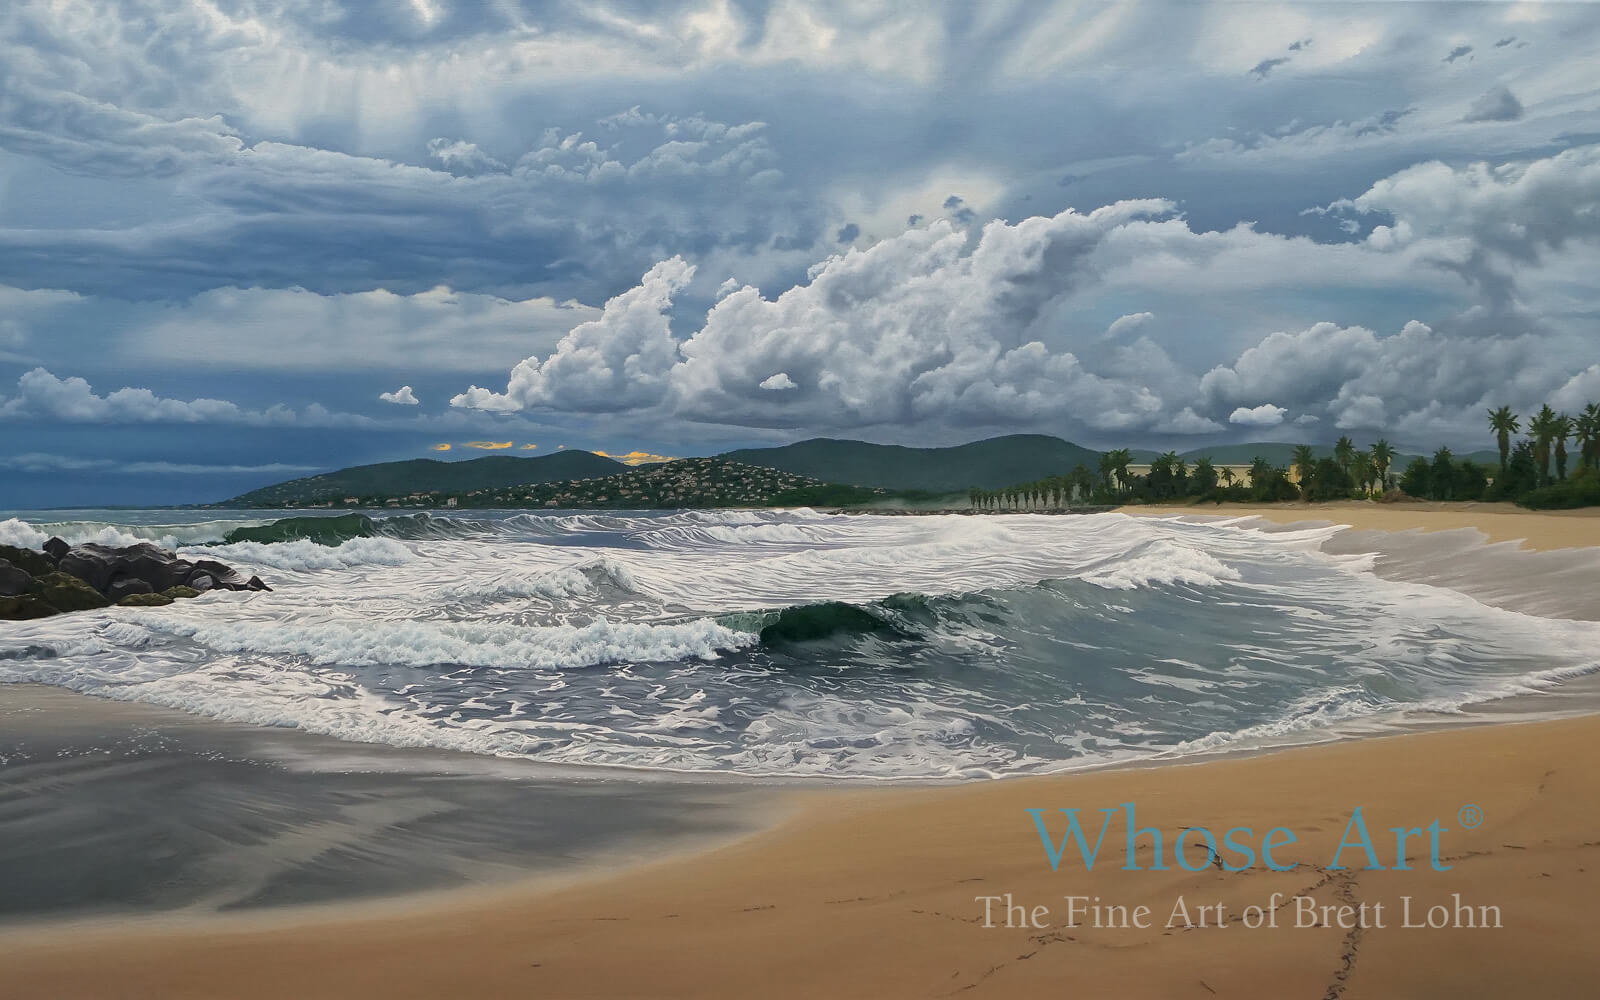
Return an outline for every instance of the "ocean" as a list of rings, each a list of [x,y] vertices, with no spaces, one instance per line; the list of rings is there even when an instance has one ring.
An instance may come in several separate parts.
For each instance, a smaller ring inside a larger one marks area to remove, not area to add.
[[[309,511],[149,511],[0,512],[0,543],[36,546],[55,533],[72,542],[149,540],[261,575],[272,593],[216,593],[163,608],[117,608],[0,625],[0,682],[41,684],[253,726],[288,727],[352,743],[444,750],[584,769],[775,779],[916,780],[980,779],[1203,754],[1330,737],[1358,728],[1454,719],[1505,699],[1551,691],[1599,669],[1600,624],[1492,608],[1455,589],[1379,577],[1372,552],[1324,552],[1338,526],[1265,532],[1238,521],[1190,522],[1111,513],[1065,516],[844,516],[807,511],[372,513],[377,531],[330,546],[307,541],[219,544],[227,531]]]

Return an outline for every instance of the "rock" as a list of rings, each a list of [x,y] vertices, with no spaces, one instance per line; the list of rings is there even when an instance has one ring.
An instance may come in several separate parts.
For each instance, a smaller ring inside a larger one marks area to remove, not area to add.
[[[0,596],[0,620],[20,621],[47,617],[60,613],[57,609],[34,595]]]
[[[153,592],[158,592],[183,583],[192,569],[192,564],[170,552],[149,543],[142,543],[119,550],[125,562],[123,568],[125,573],[149,584]]]
[[[117,573],[121,556],[116,548],[95,543],[86,543],[70,550],[58,563],[60,571],[82,580],[97,591],[104,591]]]
[[[187,578],[182,582],[198,590],[207,588],[199,586],[197,582],[202,576],[210,578],[213,586],[218,589],[237,590],[250,589],[248,579],[234,569],[216,561],[203,559],[195,562]]]
[[[193,564],[168,551],[146,542],[120,548],[90,543],[72,549],[60,560],[59,569],[82,579],[101,592],[109,594],[113,584],[125,579],[139,580],[148,586],[148,590],[128,590],[124,584],[118,596],[133,592],[159,592],[186,582],[193,571]],[[239,576],[239,587],[243,587],[246,581]],[[222,567],[228,573],[238,577],[230,568]]]
[[[33,575],[4,558],[0,558],[0,596],[12,597],[24,594],[33,581]]]
[[[165,606],[174,603],[173,598],[163,593],[131,593],[117,601],[118,606],[137,607],[152,607]]]
[[[17,601],[8,602],[6,615],[39,617],[46,613],[95,609],[114,604],[149,607],[162,606],[214,589],[264,591],[271,590],[259,577],[247,576],[215,559],[190,562],[149,542],[120,547],[90,543],[66,549],[57,568],[51,565],[49,556],[27,550],[16,550],[42,571],[37,573],[0,558],[0,596],[27,596],[27,607]],[[34,606],[36,600],[49,611]],[[17,595],[6,594],[7,590],[17,590]]]
[[[54,571],[57,566],[44,554],[35,550],[0,544],[0,559],[3,559],[32,576],[37,577]]]
[[[153,594],[156,590],[150,583],[136,577],[124,576],[118,578],[108,585],[104,592],[106,598],[113,602],[120,602],[125,598],[132,596]]]
[[[55,571],[36,578],[29,590],[30,595],[40,599],[60,612],[105,608],[111,603],[100,592],[78,577],[59,571]]]
[[[46,541],[42,547],[45,553],[57,564],[70,550],[71,546],[60,537],[52,537]]]

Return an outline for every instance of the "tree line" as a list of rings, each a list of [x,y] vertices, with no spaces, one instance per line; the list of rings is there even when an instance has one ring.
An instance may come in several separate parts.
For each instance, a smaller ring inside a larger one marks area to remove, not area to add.
[[[1203,456],[1191,464],[1172,450],[1156,458],[1143,475],[1129,471],[1135,463],[1129,448],[1104,452],[1094,470],[1081,463],[1068,473],[995,490],[971,489],[968,501],[978,510],[1024,510],[1059,509],[1082,504],[1104,505],[1198,500],[1247,502],[1314,501],[1376,498],[1394,490],[1416,498],[1447,501],[1507,500],[1538,509],[1600,505],[1600,405],[1591,403],[1576,416],[1558,413],[1546,404],[1528,421],[1526,437],[1513,440],[1522,431],[1522,418],[1504,406],[1489,411],[1489,425],[1498,442],[1499,468],[1457,458],[1448,447],[1440,447],[1431,458],[1417,457],[1400,470],[1392,468],[1398,452],[1383,438],[1362,449],[1348,436],[1340,437],[1329,455],[1319,456],[1311,445],[1297,445],[1289,467],[1278,466],[1257,456],[1243,477]],[[1577,450],[1573,464],[1569,440]]]

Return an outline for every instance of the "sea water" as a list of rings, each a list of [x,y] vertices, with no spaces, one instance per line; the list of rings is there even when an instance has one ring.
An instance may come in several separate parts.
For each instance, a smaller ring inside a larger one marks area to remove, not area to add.
[[[1444,714],[1558,685],[1596,670],[1600,625],[1494,609],[1452,589],[1379,579],[1370,554],[1327,555],[1321,547],[1339,527],[1264,533],[1233,522],[1200,524],[1111,513],[1073,516],[841,516],[804,510],[704,512],[451,512],[448,517],[374,512],[374,532],[328,546],[309,541],[220,544],[226,532],[295,512],[154,510],[0,514],[0,543],[38,546],[49,535],[119,544],[146,539],[263,576],[271,593],[217,593],[159,608],[117,608],[0,625],[0,682],[46,683],[102,697],[156,704],[242,724],[299,728],[349,741],[444,749],[563,765],[772,777],[903,779],[979,778],[1173,757],[1335,733],[1361,720]]]

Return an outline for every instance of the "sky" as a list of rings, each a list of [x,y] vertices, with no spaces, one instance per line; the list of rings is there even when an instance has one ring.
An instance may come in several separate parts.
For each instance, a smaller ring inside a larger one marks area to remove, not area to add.
[[[208,502],[312,471],[401,458],[548,453],[565,447],[674,457],[823,436],[941,445],[1012,432],[1052,433],[1091,447],[1193,448],[1215,443],[1387,438],[1404,450],[1488,447],[1487,407],[1579,409],[1600,391],[1600,5],[1585,3],[983,3],[475,0],[23,1],[0,7],[0,507]]]

